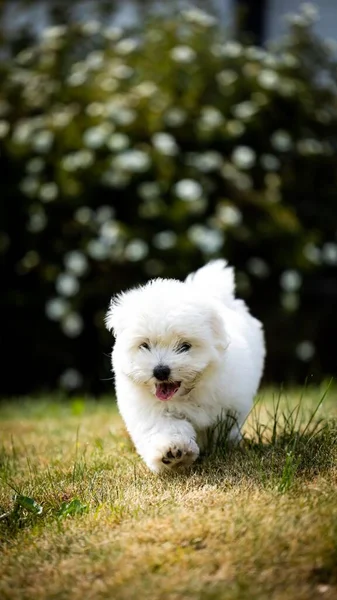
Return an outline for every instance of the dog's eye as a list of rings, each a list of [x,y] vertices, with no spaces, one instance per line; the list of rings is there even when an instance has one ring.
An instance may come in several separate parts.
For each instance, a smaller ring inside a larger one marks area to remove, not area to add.
[[[177,349],[177,352],[180,353],[186,352],[190,350],[191,346],[191,344],[187,342],[183,342],[185,343],[180,344]]]
[[[150,347],[148,343],[146,342],[142,342],[144,343],[140,344],[139,348],[142,349],[150,350]]]

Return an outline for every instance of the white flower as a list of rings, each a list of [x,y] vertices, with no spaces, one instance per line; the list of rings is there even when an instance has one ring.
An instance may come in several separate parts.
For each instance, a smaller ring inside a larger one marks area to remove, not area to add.
[[[100,207],[96,210],[96,212],[95,219],[97,223],[102,224],[106,222],[111,220],[114,216],[115,215],[115,211],[113,207],[109,205],[104,205]]]
[[[264,59],[266,56],[266,50],[263,49],[259,47],[254,46],[250,46],[246,48],[245,53],[246,57],[250,60],[260,61]]]
[[[177,242],[177,234],[173,231],[167,230],[169,231],[163,231],[156,234],[153,238],[153,244],[156,248],[165,250],[171,248],[175,246]]]
[[[25,120],[20,120],[14,127],[12,139],[15,144],[23,145],[29,143],[32,137],[34,129],[33,123]]]
[[[304,340],[297,345],[296,350],[296,355],[298,358],[304,362],[307,362],[311,360],[315,354],[315,348],[314,344],[310,341],[308,340]]]
[[[291,13],[289,13],[285,15],[285,19],[290,25],[300,27],[305,27],[308,25],[308,21],[304,15],[302,15]]]
[[[297,144],[297,149],[300,154],[305,155],[313,155],[322,154],[323,152],[323,145],[320,141],[313,138],[306,138],[308,139],[299,140]]]
[[[73,338],[78,337],[82,333],[84,326],[82,317],[78,313],[72,312],[67,314],[64,318],[61,323],[61,327],[63,331],[68,337]]]
[[[72,153],[65,156],[61,159],[61,164],[64,170],[70,172],[74,172],[80,168],[87,168],[93,164],[95,155],[92,151],[87,149],[83,149]]]
[[[249,101],[245,101],[235,105],[232,109],[232,111],[234,115],[237,119],[249,119],[254,116],[257,112],[258,108],[253,102]]]
[[[270,273],[270,269],[267,263],[262,259],[258,257],[251,257],[247,262],[247,270],[253,275],[259,278],[266,278]]]
[[[286,66],[290,68],[296,68],[298,65],[299,67],[299,62],[298,58],[294,55],[288,52],[287,52],[283,54],[282,53],[281,59],[282,63]]]
[[[187,235],[191,242],[195,244],[200,250],[206,254],[213,254],[217,252],[222,248],[224,241],[224,236],[223,232],[218,230],[209,228],[202,225],[193,225],[187,230]]]
[[[79,222],[80,224],[85,225],[89,223],[93,220],[93,216],[94,214],[92,209],[86,206],[82,206],[75,211],[74,216],[75,220]]]
[[[186,165],[192,166],[201,171],[207,173],[221,168],[223,164],[223,159],[220,153],[211,150],[200,154],[196,153],[188,153],[186,157]]]
[[[86,149],[82,149],[74,153],[73,157],[76,163],[79,168],[87,168],[91,166],[93,164],[95,157],[94,153],[90,150]]]
[[[222,125],[224,121],[224,118],[221,112],[216,108],[211,106],[207,106],[202,108],[201,113],[201,117],[199,123],[202,126],[210,129],[218,127]]]
[[[36,211],[30,215],[29,220],[27,224],[27,230],[33,233],[38,233],[43,230],[44,230],[47,224],[47,219],[46,215],[44,211]]]
[[[43,202],[51,202],[55,200],[57,198],[58,194],[58,187],[56,183],[54,182],[50,182],[48,183],[42,184],[39,191],[39,196]]]
[[[40,261],[40,257],[38,253],[32,250],[27,252],[21,260],[20,262],[20,266],[22,266],[25,270],[26,271],[30,271],[28,270],[32,269],[38,265]]]
[[[49,151],[53,143],[54,137],[53,132],[48,130],[43,130],[36,133],[35,134],[32,139],[32,146],[37,152],[46,153]]]
[[[287,131],[283,130],[276,130],[271,136],[271,143],[273,147],[277,150],[281,152],[285,152],[289,151],[292,147],[292,140],[290,135]]]
[[[103,31],[103,33],[104,37],[105,37],[111,41],[115,41],[119,39],[123,34],[123,29],[119,27],[106,27]]]
[[[300,304],[300,300],[298,294],[290,292],[291,293],[287,292],[288,293],[283,293],[281,296],[281,305],[286,311],[290,312],[294,312],[298,309]]]
[[[239,121],[235,120],[231,120],[227,122],[226,127],[227,132],[230,136],[234,137],[238,137],[243,134],[245,130],[245,126]]]
[[[125,38],[117,43],[114,48],[116,53],[124,56],[129,54],[136,50],[139,44],[136,39],[129,38]]]
[[[140,197],[146,200],[153,200],[159,197],[160,195],[160,187],[158,183],[156,182],[142,182],[138,187],[138,192],[140,196]]]
[[[100,234],[103,242],[109,245],[116,243],[120,236],[120,229],[119,225],[115,222],[111,220],[107,220],[106,222],[102,223],[100,230]]]
[[[70,154],[66,155],[62,158],[60,162],[63,169],[68,172],[72,172],[76,171],[78,167],[77,162],[74,156],[75,152]]]
[[[218,82],[221,86],[227,87],[232,85],[236,82],[238,78],[238,74],[235,71],[227,69],[220,72],[216,75],[216,78]]]
[[[178,127],[182,125],[186,121],[187,115],[186,111],[184,109],[177,107],[173,107],[169,109],[168,109],[164,116],[164,119],[167,125],[171,127]]]
[[[171,58],[176,62],[184,64],[188,64],[194,61],[196,57],[196,53],[190,46],[184,45],[173,47],[170,53]]]
[[[94,117],[99,117],[103,115],[105,107],[103,103],[99,102],[93,102],[89,104],[88,104],[85,110],[85,111],[89,116]]]
[[[111,108],[109,112],[109,116],[117,125],[126,126],[132,124],[135,120],[137,116],[137,112],[133,109],[126,107],[116,106]]]
[[[277,57],[274,55],[270,53],[268,53],[264,58],[264,60],[263,61],[265,66],[269,68],[274,69],[279,65],[279,57]]]
[[[319,11],[317,7],[317,6],[312,3],[308,2],[305,2],[300,5],[301,10],[303,15],[308,19],[308,21],[313,23],[319,19]]]
[[[45,39],[53,39],[57,38],[62,37],[66,34],[68,28],[64,25],[56,25],[58,26],[54,26],[48,27],[42,30],[42,37]]]
[[[323,260],[326,264],[333,265],[337,265],[337,244],[333,242],[328,242],[323,245],[322,252],[322,256]]]
[[[255,151],[251,148],[247,146],[237,146],[233,151],[231,156],[233,162],[237,168],[242,169],[249,169],[253,167],[255,163],[256,159],[256,155]]]
[[[260,158],[260,162],[263,168],[267,171],[275,171],[279,170],[280,166],[280,161],[275,155],[269,154],[262,154]]]
[[[59,321],[68,312],[69,308],[69,303],[65,299],[58,297],[48,300],[45,308],[46,314],[49,319],[55,321]]]
[[[9,125],[8,121],[4,120],[0,120],[0,138],[5,138],[8,133],[10,129],[10,125]]]
[[[37,178],[32,176],[27,176],[20,182],[19,187],[22,193],[28,196],[33,197],[37,194],[39,187],[39,182]]]
[[[218,205],[217,210],[217,216],[221,223],[227,226],[239,226],[242,221],[242,214],[239,209],[232,205]]]
[[[123,64],[117,64],[113,66],[113,67],[110,71],[112,76],[118,79],[125,80],[129,79],[133,74],[134,70],[131,66]]]
[[[179,149],[175,139],[172,135],[164,132],[158,132],[152,136],[152,141],[153,145],[157,151],[165,155],[171,156],[175,156],[178,152]]]
[[[197,181],[190,179],[183,179],[176,183],[173,189],[176,196],[180,199],[187,202],[192,202],[200,198],[203,194],[203,190],[201,185]]]
[[[224,44],[219,44],[212,47],[212,51],[215,56],[223,57],[236,58],[242,54],[243,50],[243,46],[239,43],[235,41],[229,41]]]
[[[69,271],[74,275],[79,277],[84,275],[88,269],[88,261],[85,255],[81,251],[75,250],[67,253],[64,258],[64,262],[67,269]]]
[[[129,137],[125,134],[121,133],[114,133],[107,139],[106,144],[109,149],[113,151],[119,151],[124,150],[130,145],[130,141]]]
[[[204,27],[210,27],[216,24],[216,18],[213,16],[195,7],[187,10],[183,10],[181,14],[185,20],[191,23]]]
[[[321,252],[319,248],[315,245],[314,244],[309,242],[309,243],[305,245],[303,250],[303,254],[307,260],[308,260],[314,264],[320,264],[321,262]]]
[[[74,116],[74,112],[68,108],[67,109],[55,110],[52,111],[49,115],[49,121],[52,127],[63,128],[67,126],[72,120]]]
[[[302,278],[299,272],[295,270],[291,269],[283,272],[280,278],[280,284],[283,289],[288,292],[294,292],[298,291],[301,286],[302,282]]]
[[[113,162],[114,168],[123,170],[131,172],[140,173],[144,172],[148,170],[151,164],[151,160],[148,154],[141,150],[134,149],[126,151],[114,157]]]
[[[31,174],[37,174],[44,170],[45,162],[42,158],[38,157],[36,157],[29,160],[26,165],[26,171]]]
[[[133,92],[135,93],[142,98],[148,98],[152,96],[158,91],[158,87],[157,86],[154,82],[150,81],[144,81],[139,84],[133,88]]]
[[[32,48],[28,48],[21,51],[16,55],[15,60],[19,65],[27,65],[34,57],[34,51]]]
[[[82,26],[82,31],[85,35],[92,36],[93,36],[99,33],[101,29],[101,25],[99,21],[97,20],[92,20],[85,22]]]
[[[126,246],[125,251],[125,258],[130,261],[134,262],[142,260],[148,253],[148,244],[144,241],[140,239],[134,239]]]
[[[106,77],[102,77],[97,80],[97,85],[103,90],[107,92],[115,92],[118,88],[118,82],[110,76]]]
[[[85,60],[85,62],[86,66],[93,70],[97,70],[97,69],[101,68],[104,62],[104,53],[100,50],[94,50],[88,54]]]
[[[60,273],[57,278],[55,286],[59,294],[63,296],[70,297],[76,295],[79,290],[79,283],[77,279],[73,275],[66,273]]]
[[[336,40],[332,38],[325,39],[324,44],[324,45],[327,50],[335,55],[337,51],[337,42]]]
[[[83,381],[83,378],[81,374],[75,369],[70,368],[64,371],[60,378],[60,386],[68,390],[72,390],[78,388],[82,385]]]
[[[108,187],[117,188],[125,188],[129,184],[130,180],[130,174],[125,171],[115,171],[108,170],[103,173],[101,179],[102,183]]]
[[[111,252],[109,247],[103,240],[99,239],[91,239],[87,245],[87,252],[91,258],[98,261],[101,260],[105,260],[109,257]]]
[[[215,151],[210,150],[203,153],[199,155],[197,161],[199,169],[203,172],[209,172],[221,168],[223,161],[221,154]]]
[[[270,69],[264,69],[262,70],[261,70],[257,78],[258,81],[261,86],[265,89],[272,90],[277,88],[279,84],[279,78],[278,74],[274,71]]]
[[[110,131],[107,127],[103,125],[99,125],[91,127],[86,130],[83,135],[83,141],[86,146],[92,149],[100,148],[104,145],[108,135],[109,135]]]
[[[75,71],[68,76],[67,80],[66,80],[68,85],[72,87],[77,87],[82,85],[86,82],[87,78],[87,74],[85,71],[81,71],[77,70],[79,71]]]

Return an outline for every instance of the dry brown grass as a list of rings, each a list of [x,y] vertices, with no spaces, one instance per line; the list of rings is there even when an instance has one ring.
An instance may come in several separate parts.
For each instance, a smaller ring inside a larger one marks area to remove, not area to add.
[[[247,426],[251,438],[255,431],[255,443],[247,442],[239,449],[221,448],[186,474],[162,477],[151,474],[136,456],[115,410],[108,402],[76,401],[70,403],[45,401],[5,404],[0,408],[2,448],[0,452],[0,513],[7,515],[0,520],[0,598],[4,600],[83,599],[129,600],[135,598],[254,600],[337,598],[337,508],[336,495],[337,473],[337,427],[332,420],[336,415],[334,391],[319,413],[325,420],[325,427],[313,436],[298,437],[299,424],[293,429],[281,424],[274,440],[266,431],[265,442],[257,437],[254,417]],[[37,515],[22,507],[13,510],[13,488],[20,494],[33,498],[44,507],[42,514]],[[264,393],[263,406],[259,413],[259,423],[273,423],[271,391]],[[315,390],[305,395],[304,406],[312,411],[320,392]],[[75,499],[79,500],[80,513],[66,516],[64,506]],[[278,419],[290,413],[282,401]],[[299,397],[295,392],[290,398],[290,407]]]

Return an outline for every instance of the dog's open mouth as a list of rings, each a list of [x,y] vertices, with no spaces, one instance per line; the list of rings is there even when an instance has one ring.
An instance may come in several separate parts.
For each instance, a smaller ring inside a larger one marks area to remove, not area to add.
[[[175,393],[176,393],[179,388],[181,384],[180,382],[159,382],[161,383],[156,383],[156,396],[161,400],[165,401],[171,399]]]

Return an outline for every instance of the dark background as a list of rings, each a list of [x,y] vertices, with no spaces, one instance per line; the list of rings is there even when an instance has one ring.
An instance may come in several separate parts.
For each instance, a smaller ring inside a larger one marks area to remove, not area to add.
[[[163,14],[153,2],[131,3],[134,11],[122,18],[123,31],[118,31],[121,3],[96,2],[93,16],[90,3],[40,2],[1,2],[0,165],[2,175],[0,224],[2,345],[1,395],[22,394],[61,387],[69,391],[105,392],[111,389],[109,357],[112,340],[102,322],[111,294],[156,276],[182,277],[208,260],[223,255],[236,267],[238,292],[265,325],[268,348],[265,382],[303,382],[307,378],[316,382],[336,373],[337,296],[336,109],[336,48],[318,32],[315,11],[306,6],[283,26],[286,35],[268,44],[267,18],[272,8],[269,2],[198,3],[208,13],[184,12],[181,4]]]

